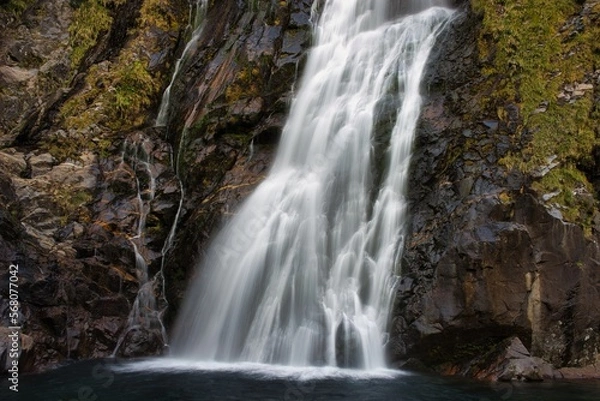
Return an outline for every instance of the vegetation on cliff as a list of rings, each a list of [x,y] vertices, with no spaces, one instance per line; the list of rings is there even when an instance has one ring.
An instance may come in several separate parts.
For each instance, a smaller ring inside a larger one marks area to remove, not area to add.
[[[20,15],[24,11],[33,3],[33,0],[8,0],[10,1],[0,3],[0,7],[12,13],[16,16]]]
[[[152,118],[152,111],[160,99],[161,90],[167,77],[164,71],[154,68],[152,58],[159,57],[164,48],[165,34],[173,43],[180,28],[183,13],[165,0],[148,0],[141,2],[121,0],[85,0],[76,10],[69,30],[72,49],[71,57],[74,73],[87,68],[82,88],[66,101],[59,111],[60,124],[68,134],[51,135],[44,140],[44,146],[58,161],[76,157],[92,143],[93,150],[100,155],[106,155],[111,143],[111,133],[129,131],[146,123]],[[120,13],[128,14],[135,22],[124,32],[125,36],[117,49],[106,49],[107,57],[96,56],[89,61],[85,57],[94,56],[94,49],[107,45],[103,41],[110,44],[110,37],[119,24],[114,21]],[[117,52],[114,57],[109,54]]]
[[[69,28],[70,38],[70,43],[73,48],[71,58],[73,67],[77,68],[88,50],[96,44],[101,34],[108,32],[112,22],[112,17],[109,11],[100,1],[94,0],[90,0],[82,3],[74,13],[74,20]]]
[[[499,120],[507,121],[506,105],[518,105],[522,124],[517,128],[514,142],[522,144],[519,150],[511,153],[500,162],[509,169],[514,168],[537,177],[533,186],[541,195],[552,194],[551,202],[557,205],[567,220],[580,223],[589,228],[592,223],[595,201],[586,195],[594,191],[585,173],[594,163],[593,150],[598,144],[600,109],[594,100],[593,81],[597,79],[600,61],[600,2],[588,2],[584,5],[575,0],[560,0],[550,3],[540,0],[511,1],[499,0],[488,1],[472,0],[473,9],[483,16],[479,40],[480,58],[483,62],[483,74],[487,78],[482,91],[489,93],[486,106],[496,110]]]

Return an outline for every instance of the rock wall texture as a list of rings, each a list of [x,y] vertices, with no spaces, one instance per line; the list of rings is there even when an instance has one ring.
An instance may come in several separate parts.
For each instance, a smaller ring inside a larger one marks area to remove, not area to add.
[[[24,345],[20,367],[24,372],[44,369],[63,360],[110,356],[114,351],[121,356],[151,355],[163,352],[165,336],[159,320],[169,323],[197,258],[213,229],[264,175],[279,134],[293,84],[310,39],[310,1],[210,1],[203,32],[182,68],[174,87],[168,127],[154,127],[162,92],[170,81],[175,64],[191,34],[188,24],[188,12],[195,13],[195,3],[172,0],[92,0],[70,1],[28,0],[1,2],[0,21],[5,28],[0,39],[0,243],[0,263],[6,266],[0,275],[0,303],[1,325],[8,328],[8,265],[18,264]],[[0,366],[9,363],[6,344],[0,342]],[[168,247],[170,231],[177,233]]]
[[[195,3],[175,0],[21,0],[0,2],[0,169],[0,264],[7,267],[0,272],[0,331],[8,327],[8,265],[18,264],[23,328],[21,370],[42,370],[63,360],[111,356],[155,355],[164,351],[165,336],[193,270],[212,234],[267,172],[311,35],[311,0],[209,1],[203,31],[185,59],[173,85],[166,127],[154,127],[162,94],[191,34],[187,18]],[[397,362],[416,359],[443,372],[509,379],[552,377],[555,368],[600,364],[600,259],[598,244],[598,154],[600,86],[600,2],[560,0],[549,6],[542,1],[454,1],[459,13],[437,45],[423,87],[425,101],[416,142],[410,193],[411,219],[391,328],[390,359]],[[0,367],[8,362],[6,347],[0,340]]]
[[[532,353],[557,367],[597,365],[600,361],[600,278],[596,173],[599,161],[595,158],[599,130],[598,107],[600,62],[597,44],[587,35],[597,31],[600,14],[599,1],[561,2],[554,8],[532,10],[536,1],[462,4],[462,12],[440,40],[437,54],[432,58],[425,88],[428,95],[422,114],[414,158],[410,193],[412,219],[402,266],[404,275],[400,283],[392,326],[391,353],[395,359],[417,358],[442,371],[456,372],[509,337],[517,336]],[[545,35],[559,37],[559,53],[546,55],[557,60],[528,59],[530,46],[553,46]],[[544,85],[535,89],[528,74],[538,74]],[[562,117],[563,113],[580,113],[577,123]],[[529,25],[538,24],[534,36],[524,38]],[[577,96],[567,95],[565,88],[575,89]],[[504,49],[507,34],[512,47]],[[560,115],[562,120],[546,126]],[[576,63],[577,74],[570,70]]]

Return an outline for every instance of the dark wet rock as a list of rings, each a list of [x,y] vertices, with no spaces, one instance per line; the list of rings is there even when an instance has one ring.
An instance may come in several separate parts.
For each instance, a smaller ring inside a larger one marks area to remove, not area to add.
[[[600,379],[600,367],[597,365],[599,364],[589,365],[589,366],[569,368],[570,367],[560,369],[559,372],[562,379],[569,380],[579,380]]]
[[[162,342],[160,332],[134,329],[127,333],[124,340],[126,345],[124,346],[119,355],[123,357],[136,357],[145,356],[149,354],[158,354],[162,352],[164,344]]]
[[[0,39],[0,79],[5,94],[0,97],[3,112],[0,118],[0,143],[6,144],[16,137],[13,127],[25,124],[26,119],[47,107],[54,97],[54,91],[69,79],[70,64],[68,42],[68,27],[71,22],[72,10],[67,0],[61,0],[52,2],[46,1],[37,2],[21,15],[22,20],[8,25]]]
[[[194,261],[201,256],[208,239],[215,229],[231,215],[241,200],[264,178],[270,162],[274,144],[278,139],[284,122],[292,87],[302,65],[303,56],[310,44],[310,1],[270,2],[259,2],[256,8],[233,0],[217,2],[208,12],[205,32],[199,40],[197,52],[182,70],[182,79],[175,84],[174,97],[176,101],[170,117],[169,134],[176,153],[181,147],[180,164],[180,177],[183,181],[186,193],[179,234],[168,262],[167,281],[171,287],[169,291],[171,312],[175,311],[181,299],[186,282],[181,280],[193,271]]]
[[[478,31],[479,17],[469,13],[467,8],[443,37],[444,44],[435,50],[426,76],[427,100],[424,105],[417,135],[409,194],[411,219],[402,263],[403,285],[399,285],[392,323],[390,350],[395,361],[417,358],[427,365],[448,373],[478,376],[472,360],[483,357],[489,350],[498,349],[502,365],[492,376],[500,380],[535,380],[551,376],[548,366],[586,366],[598,362],[598,323],[600,319],[600,278],[598,274],[598,237],[584,234],[583,227],[563,221],[531,186],[539,177],[508,169],[498,161],[509,152],[517,151],[522,144],[514,140],[517,127],[524,125],[517,105],[503,104],[503,118],[498,121],[498,110],[487,107],[478,85],[485,79],[479,69],[477,44],[472,39]],[[517,336],[531,353],[525,358],[513,358],[504,354],[505,342]],[[548,160],[546,171],[554,168],[553,160]]]
[[[27,162],[31,170],[30,174],[31,178],[42,175],[49,172],[55,164],[55,160],[51,154],[47,153],[43,153],[38,155],[33,155],[26,159]]]
[[[90,305],[92,312],[92,316],[95,318],[117,316],[121,316],[123,310],[129,309],[129,305],[127,300],[123,295],[118,295],[113,297],[108,297],[98,298],[90,301]]]
[[[511,337],[496,344],[489,349],[482,349],[482,354],[469,361],[454,365],[448,364],[443,368],[446,372],[450,372],[477,378],[482,380],[495,381],[519,381],[536,382],[551,379],[559,379],[563,376],[550,364],[540,358],[532,357],[530,353],[518,337]]]
[[[356,332],[356,329],[352,323],[344,319],[338,326],[335,334],[336,348],[336,362],[337,366],[345,368],[357,368],[363,365],[364,363],[360,357],[362,355],[361,350],[362,345],[360,337]]]
[[[426,373],[431,373],[431,369],[425,364],[421,361],[415,358],[409,358],[408,360],[402,361],[396,364],[395,368],[403,370],[410,371]]]

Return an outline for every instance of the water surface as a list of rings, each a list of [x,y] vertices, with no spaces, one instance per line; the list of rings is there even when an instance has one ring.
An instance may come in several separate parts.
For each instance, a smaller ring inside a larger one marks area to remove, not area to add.
[[[600,382],[509,384],[490,384],[383,369],[365,371],[324,367],[300,368],[245,363],[237,364],[202,363],[168,359],[152,359],[134,362],[120,362],[113,360],[100,360],[75,363],[46,373],[21,376],[19,398],[9,391],[6,384],[0,390],[0,400],[47,401],[105,401],[246,400],[286,401],[335,400],[470,401],[559,401],[598,401],[600,397]]]

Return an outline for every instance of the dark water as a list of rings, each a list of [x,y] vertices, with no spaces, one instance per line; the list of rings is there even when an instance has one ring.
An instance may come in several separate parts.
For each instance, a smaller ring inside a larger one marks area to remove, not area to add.
[[[461,380],[392,371],[379,371],[367,374],[363,372],[325,368],[297,369],[256,365],[217,365],[185,364],[179,361],[153,360],[130,363],[101,360],[77,363],[38,375],[25,375],[20,378],[18,397],[8,390],[6,378],[0,392],[0,400],[95,401],[111,401],[231,400],[270,400],[293,401],[326,400],[383,400],[428,401],[448,400],[465,401],[554,401],[558,400],[581,401],[600,401],[600,382],[518,384],[484,384]]]

